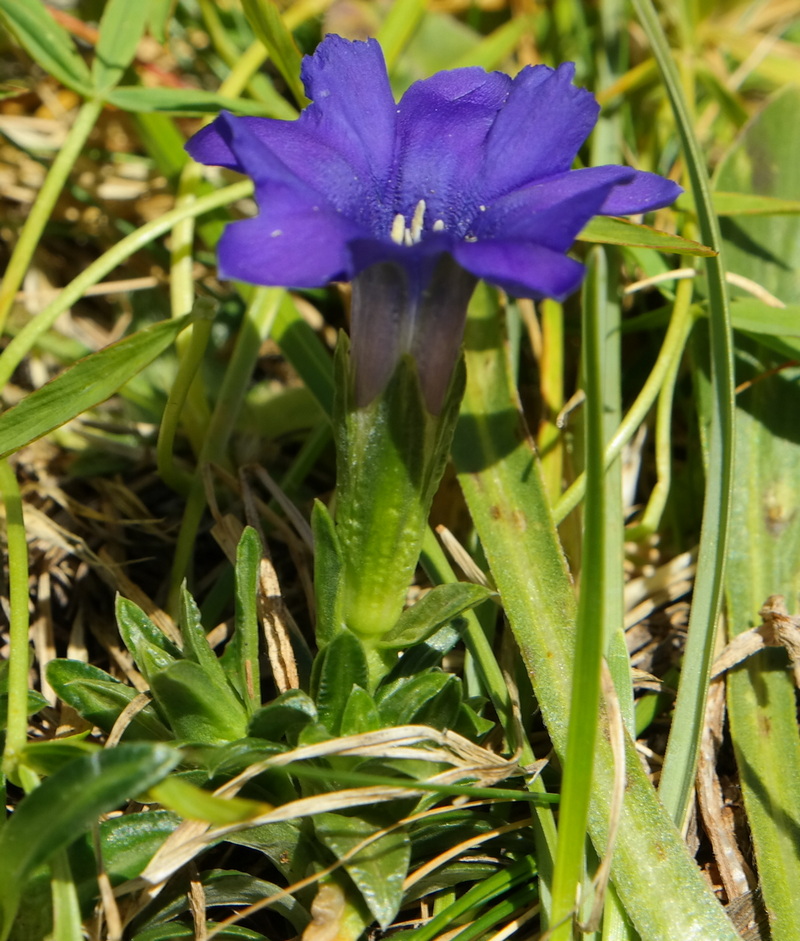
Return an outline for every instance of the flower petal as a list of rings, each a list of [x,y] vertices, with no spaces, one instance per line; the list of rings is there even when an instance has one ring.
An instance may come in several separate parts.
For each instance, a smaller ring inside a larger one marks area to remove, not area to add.
[[[606,166],[572,171],[510,193],[479,212],[473,224],[472,232],[480,241],[490,239],[531,241],[558,251],[567,251],[588,220],[600,211],[615,186],[635,176],[636,171],[622,166]]]
[[[485,279],[517,297],[566,299],[579,285],[585,272],[581,264],[561,253],[540,245],[515,241],[496,241],[463,242],[456,246],[453,252],[454,257],[461,266],[477,277]]]
[[[639,213],[668,206],[683,192],[682,187],[672,181],[652,173],[637,170],[632,179],[614,187],[598,212],[607,215],[622,215]]]
[[[351,42],[330,33],[320,43],[312,56],[303,58],[302,76],[306,92],[312,103],[303,112],[298,122],[306,133],[340,154],[353,166],[363,168],[374,181],[386,181],[392,166],[395,143],[396,106],[391,90],[381,47],[375,39]]]
[[[346,218],[335,212],[321,210],[316,212],[308,206],[294,207],[291,193],[286,198],[276,198],[274,193],[267,206],[258,217],[229,224],[223,233],[218,246],[219,274],[222,279],[235,279],[255,284],[297,287],[320,287],[333,280],[346,280],[352,277],[347,241],[353,234],[352,227]]]
[[[573,63],[564,63],[554,70],[544,66],[527,67],[516,76],[506,103],[499,113],[487,140],[483,174],[484,203],[525,185],[569,170],[580,147],[596,123],[599,106],[590,91],[572,85],[575,67]]]
[[[426,200],[426,220],[428,229],[436,220],[443,220],[448,231],[463,226],[469,221],[469,212],[462,211],[471,201],[476,209],[480,199],[476,193],[471,200],[467,194],[480,185],[478,179],[486,137],[511,88],[512,80],[502,73],[488,73],[480,68],[463,68],[439,73],[428,79],[414,83],[403,96],[397,108],[398,122],[395,210],[410,218],[420,199]]]

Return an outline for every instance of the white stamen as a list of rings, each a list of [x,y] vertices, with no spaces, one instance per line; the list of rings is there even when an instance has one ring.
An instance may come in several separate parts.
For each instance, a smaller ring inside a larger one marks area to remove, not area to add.
[[[484,205],[480,205],[478,209],[482,212],[486,211],[486,208],[488,208]]]
[[[432,227],[432,231],[437,232],[444,231],[445,227],[444,221],[441,219],[435,221]]]
[[[416,207],[412,219],[410,229],[410,233],[411,243],[415,244],[420,241],[423,227],[426,204],[425,200],[421,198]]]
[[[390,236],[395,243],[399,245],[404,244],[404,236],[406,232],[405,219],[403,215],[398,213],[393,220]]]

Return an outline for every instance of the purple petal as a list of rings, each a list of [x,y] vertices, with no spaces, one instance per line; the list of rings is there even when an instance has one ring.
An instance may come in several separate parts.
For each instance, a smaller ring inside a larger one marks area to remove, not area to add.
[[[222,279],[234,279],[256,284],[298,287],[320,287],[334,280],[348,280],[353,274],[346,242],[353,234],[352,224],[338,213],[322,210],[315,212],[307,206],[295,209],[291,193],[287,198],[273,198],[258,217],[228,224],[218,245],[219,274]]]
[[[362,183],[385,182],[392,166],[395,142],[396,105],[391,90],[381,47],[375,39],[351,42],[331,33],[323,39],[312,56],[303,59],[302,76],[306,92],[312,103],[302,113],[298,121],[304,132],[343,156],[352,166],[361,168],[371,177]]]
[[[556,175],[569,170],[580,147],[596,123],[599,107],[589,90],[573,86],[574,63],[564,63],[555,70],[543,66],[527,67],[516,76],[506,103],[499,113],[487,141],[485,156],[483,189],[486,202],[543,178]]]
[[[624,215],[645,212],[671,205],[683,191],[682,187],[672,181],[652,173],[636,170],[632,179],[614,187],[598,212],[607,215]]]
[[[454,218],[454,207],[462,207],[471,201],[476,208],[481,199],[476,195],[470,200],[469,194],[480,185],[479,174],[486,137],[511,88],[512,80],[502,73],[488,73],[479,68],[465,68],[439,73],[430,78],[413,84],[403,96],[398,106],[397,173],[396,211],[410,217],[420,199],[426,200],[426,220],[428,227],[441,218],[449,230],[469,220]]]
[[[578,287],[584,275],[584,269],[581,264],[565,255],[543,246],[515,241],[480,241],[459,243],[452,253],[459,264],[478,278],[483,278],[517,297],[564,299]]]
[[[566,172],[559,176],[510,193],[479,212],[473,224],[472,232],[479,240],[490,239],[531,241],[558,251],[567,251],[588,220],[599,212],[615,186],[634,176],[636,171],[622,166],[605,166]]]

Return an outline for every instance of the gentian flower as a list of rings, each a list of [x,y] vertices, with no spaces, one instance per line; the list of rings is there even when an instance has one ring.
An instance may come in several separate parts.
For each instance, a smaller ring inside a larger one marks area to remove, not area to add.
[[[219,275],[258,284],[303,288],[355,278],[351,335],[357,402],[364,405],[383,389],[401,355],[409,352],[416,359],[428,408],[439,410],[461,341],[467,303],[477,278],[483,278],[518,297],[564,299],[580,285],[584,267],[566,254],[583,226],[596,214],[616,215],[642,212],[669,205],[681,191],[676,184],[653,174],[615,165],[572,170],[573,159],[597,121],[599,106],[589,91],[573,86],[574,65],[524,67],[515,78],[476,67],[445,71],[413,84],[396,104],[391,91],[382,52],[377,41],[353,42],[329,34],[301,67],[309,105],[294,122],[223,114],[188,141],[187,150],[196,161],[231,168],[254,178],[258,216],[228,226],[219,245]]]

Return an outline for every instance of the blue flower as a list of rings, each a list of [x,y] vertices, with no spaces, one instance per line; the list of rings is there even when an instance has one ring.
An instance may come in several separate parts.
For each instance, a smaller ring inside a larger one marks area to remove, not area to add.
[[[584,267],[566,253],[585,224],[596,214],[621,215],[668,206],[682,190],[674,182],[620,165],[571,170],[575,156],[596,122],[599,108],[590,91],[573,86],[574,65],[525,67],[515,78],[474,67],[442,72],[412,85],[397,104],[392,96],[382,52],[377,41],[353,42],[328,34],[311,57],[304,58],[302,78],[311,103],[294,122],[222,114],[187,143],[188,153],[201,163],[232,168],[253,177],[259,215],[227,226],[219,245],[220,276],[259,284],[310,287],[353,278],[369,269],[403,281],[407,304],[419,312],[431,291],[442,300],[435,280],[444,272],[465,306],[476,278],[483,278],[516,296],[565,298],[579,286]],[[424,356],[431,338],[405,318],[393,343],[372,342],[392,364],[401,350]],[[439,320],[437,331],[460,335],[459,312]],[[367,276],[382,303],[390,291],[380,277]],[[370,397],[386,378],[380,375],[360,397]]]

